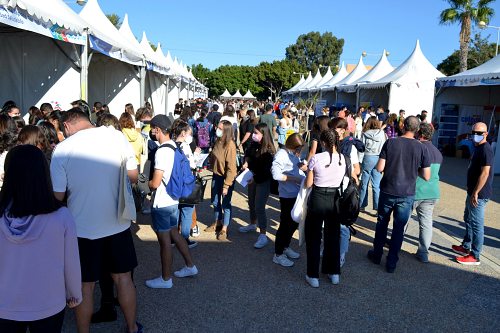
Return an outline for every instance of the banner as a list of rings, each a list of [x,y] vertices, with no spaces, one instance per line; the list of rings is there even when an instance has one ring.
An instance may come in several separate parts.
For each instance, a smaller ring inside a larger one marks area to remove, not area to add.
[[[316,102],[315,113],[315,115],[316,117],[322,115],[322,110],[327,104],[327,100],[321,99]]]
[[[67,29],[61,27],[56,24],[52,24],[51,22],[45,22],[36,18],[17,8],[8,8],[0,6],[0,22],[9,26],[36,33],[58,40],[74,44],[84,45],[86,41],[85,36]]]

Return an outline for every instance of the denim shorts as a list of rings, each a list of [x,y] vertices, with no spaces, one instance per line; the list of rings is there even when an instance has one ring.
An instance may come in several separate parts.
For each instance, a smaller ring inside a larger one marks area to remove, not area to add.
[[[152,222],[152,227],[155,232],[167,232],[178,225],[179,213],[178,205],[174,205],[165,207],[157,208],[152,208],[151,212]]]

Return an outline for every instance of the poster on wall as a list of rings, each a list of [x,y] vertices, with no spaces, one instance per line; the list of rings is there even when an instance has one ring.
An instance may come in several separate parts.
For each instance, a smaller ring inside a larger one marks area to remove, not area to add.
[[[327,104],[327,100],[321,99],[316,102],[315,112],[315,116],[317,117],[322,115],[322,110]]]
[[[481,106],[461,105],[458,126],[458,134],[470,133],[472,126],[477,122],[483,121],[487,123],[489,119],[485,119],[484,115],[485,113],[484,108],[485,107]]]

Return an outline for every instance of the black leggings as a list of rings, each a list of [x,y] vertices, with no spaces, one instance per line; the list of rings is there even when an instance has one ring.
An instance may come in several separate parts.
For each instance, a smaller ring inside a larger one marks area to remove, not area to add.
[[[30,333],[54,333],[61,332],[63,324],[64,318],[64,314],[65,310],[63,309],[62,311],[52,316],[43,319],[32,321],[18,321],[3,319],[0,318],[0,332],[5,333],[26,333],[27,329],[29,328]]]
[[[340,224],[336,215],[334,207],[334,203],[338,195],[337,188],[324,188],[314,186],[310,195],[308,203],[308,209],[304,227],[305,231],[305,235],[307,256],[307,275],[312,278],[319,278],[320,253],[320,249],[322,234],[322,227],[324,221],[324,247],[322,265],[322,273],[327,274],[340,274]]]
[[[297,198],[280,198],[280,224],[278,230],[276,234],[275,249],[275,255],[283,255],[284,249],[289,247],[292,237],[299,224],[291,218],[291,212]]]

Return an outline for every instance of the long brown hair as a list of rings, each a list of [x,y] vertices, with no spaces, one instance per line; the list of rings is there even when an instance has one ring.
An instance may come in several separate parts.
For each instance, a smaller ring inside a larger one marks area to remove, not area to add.
[[[259,131],[262,135],[262,139],[260,143],[260,148],[258,154],[259,155],[261,155],[265,153],[269,153],[273,155],[274,155],[276,151],[275,148],[270,132],[269,127],[264,123],[260,123],[255,126],[255,129]]]
[[[218,138],[216,142],[220,144],[225,148],[227,147],[229,143],[233,140],[233,128],[232,123],[226,120],[223,120],[219,123],[222,123],[223,127],[223,133],[222,137]]]
[[[376,116],[371,116],[367,121],[364,126],[362,132],[367,132],[365,131],[376,129],[381,129],[380,122]]]

